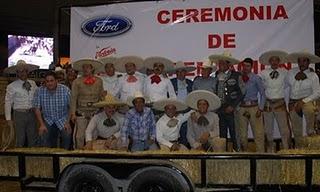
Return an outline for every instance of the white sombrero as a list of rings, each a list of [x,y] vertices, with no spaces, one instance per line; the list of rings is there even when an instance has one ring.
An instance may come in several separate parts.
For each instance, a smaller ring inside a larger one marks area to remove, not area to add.
[[[144,67],[143,64],[143,59],[141,57],[135,56],[125,56],[118,58],[115,63],[115,70],[122,73],[126,73],[125,65],[128,63],[134,63],[136,67],[136,71],[142,70],[140,69]]]
[[[16,64],[17,65],[14,65],[4,69],[4,73],[11,74],[15,74],[17,70],[22,69],[27,69],[28,71],[29,72],[39,69],[39,66],[33,64],[29,64],[27,63],[23,60],[18,60]]]
[[[153,57],[149,57],[144,60],[144,66],[148,68],[153,68],[154,64],[156,63],[160,63],[164,65],[164,71],[172,71],[174,69],[174,65],[172,61],[166,58],[162,57],[155,56]]]
[[[110,94],[107,94],[104,98],[104,100],[93,104],[94,107],[98,107],[98,108],[107,106],[111,105],[120,106],[126,105],[127,104],[120,101]]]
[[[300,51],[302,52],[296,52],[292,53],[287,56],[288,62],[294,63],[298,63],[298,58],[308,58],[310,61],[310,63],[319,63],[320,61],[320,57],[318,56],[305,51]]]
[[[74,62],[73,62],[72,66],[74,70],[81,72],[83,71],[82,66],[86,64],[90,64],[94,69],[96,74],[98,71],[99,73],[99,69],[100,71],[102,66],[103,67],[102,61],[101,63],[99,60],[91,59],[87,59],[87,58],[85,59],[81,59]]]
[[[166,99],[159,100],[153,103],[153,108],[159,111],[164,111],[165,106],[169,105],[173,105],[175,106],[177,111],[183,111],[187,109],[188,107],[182,102],[176,99],[170,98]]]
[[[102,66],[99,70],[100,72],[104,72],[105,70],[105,65],[110,63],[113,64],[114,67],[117,59],[116,57],[102,57],[98,59],[103,65]]]
[[[208,102],[209,106],[208,110],[210,111],[218,109],[221,105],[221,102],[218,96],[213,93],[209,91],[203,90],[197,90],[195,91],[194,91],[189,94],[188,95],[186,99],[186,104],[190,107],[194,109],[198,109],[197,104],[199,100],[205,100]]]
[[[269,61],[271,57],[278,57],[280,60],[280,64],[286,63],[287,61],[287,59],[288,53],[284,51],[280,50],[269,50],[271,51],[264,52],[259,58],[259,62],[262,64],[266,65],[270,65],[270,62]]]
[[[230,64],[231,65],[235,65],[240,63],[241,62],[237,59],[233,58],[230,52],[229,51],[225,51],[221,54],[214,54],[209,56],[210,61],[216,63],[218,63],[219,59],[220,60],[228,61]]]
[[[138,98],[142,98],[144,99],[146,104],[149,103],[150,103],[150,99],[144,95],[143,94],[142,92],[138,91],[136,91],[133,96],[129,96],[127,99],[127,105],[131,106],[132,108],[133,104],[133,101]]]
[[[193,66],[186,66],[182,61],[178,61],[174,67],[174,69],[172,70],[166,71],[170,74],[172,74],[179,70],[185,70],[186,72],[190,72],[195,70],[197,68]]]

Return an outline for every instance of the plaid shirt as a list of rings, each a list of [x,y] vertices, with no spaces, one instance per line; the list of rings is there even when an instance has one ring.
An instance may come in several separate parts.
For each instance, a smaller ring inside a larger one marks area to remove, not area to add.
[[[142,114],[138,113],[134,108],[129,110],[126,115],[125,120],[123,126],[121,130],[121,137],[123,145],[128,144],[128,137],[129,136],[134,140],[146,141],[150,138],[155,140],[156,134],[156,126],[154,114],[150,108],[145,107]]]
[[[60,130],[63,129],[64,125],[67,120],[69,113],[70,100],[71,96],[70,89],[64,85],[60,84],[58,84],[56,90],[52,91],[52,92],[47,89],[47,88],[43,86],[38,89],[35,94],[33,101],[33,106],[40,109],[42,113],[44,119],[46,123],[50,126],[55,123],[56,125]]]

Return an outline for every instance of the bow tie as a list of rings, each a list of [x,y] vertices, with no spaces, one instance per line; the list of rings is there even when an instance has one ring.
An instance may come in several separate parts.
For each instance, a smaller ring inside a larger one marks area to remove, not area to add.
[[[307,79],[307,78],[306,74],[302,71],[300,71],[295,75],[295,79],[298,81]]]
[[[133,83],[137,81],[138,79],[133,75],[129,75],[126,81],[129,83]]]
[[[151,76],[151,84],[155,83],[158,84],[161,82],[161,79],[159,75],[155,75]]]
[[[106,127],[111,127],[116,125],[116,124],[115,120],[111,118],[108,118],[104,120],[103,125],[108,126]]]
[[[83,84],[90,85],[91,85],[95,83],[96,82],[96,78],[93,76],[87,76],[89,77],[85,77],[83,81],[85,83]]]
[[[198,118],[197,123],[197,124],[201,126],[205,126],[209,125],[209,121],[208,120],[205,116],[202,115]]]
[[[243,82],[246,82],[244,83],[248,82],[249,78],[250,79],[248,75],[243,74],[242,77]]]
[[[31,84],[27,81],[25,81],[22,86],[22,88],[28,91],[28,93],[31,89]]]
[[[277,79],[279,75],[279,72],[275,70],[273,71],[272,71],[269,75],[271,79]]]

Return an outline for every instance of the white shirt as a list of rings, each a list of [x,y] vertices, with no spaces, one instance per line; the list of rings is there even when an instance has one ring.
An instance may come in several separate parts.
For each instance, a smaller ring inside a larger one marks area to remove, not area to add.
[[[172,118],[170,118],[165,114],[157,121],[156,128],[156,133],[157,141],[161,144],[169,147],[170,149],[172,145],[174,144],[169,141],[173,141],[178,140],[178,139],[180,136],[179,134],[181,125],[186,121],[190,115],[191,111],[185,114],[180,114],[175,117],[178,121],[177,125],[173,127],[168,127],[167,125],[168,121]]]
[[[288,73],[288,71],[287,70],[283,68],[279,68],[275,70],[269,68],[264,70],[263,70],[260,75],[261,79],[262,79],[263,85],[265,89],[266,98],[269,99],[277,99],[284,98],[285,96],[285,80]],[[277,71],[279,75],[278,76],[278,77],[273,79],[270,77],[270,73],[274,71]]]
[[[95,137],[99,136],[104,138],[108,138],[112,136],[114,136],[117,138],[119,138],[120,134],[120,127],[122,126],[124,119],[123,115],[116,113],[112,116],[112,118],[116,123],[117,124],[111,127],[108,127],[103,124],[104,122],[107,118],[107,116],[104,111],[101,112],[93,116],[88,125],[85,132],[85,139],[87,143],[87,141],[91,141],[96,138]]]
[[[145,81],[145,92],[146,96],[150,99],[151,102],[154,102],[159,100],[168,98],[167,95],[168,94],[169,94],[169,98],[176,98],[176,94],[174,90],[174,88],[169,78],[165,78],[163,75],[159,75],[161,79],[161,81],[159,84],[155,83],[151,84],[151,78],[154,74],[150,75],[149,75]]]
[[[307,79],[298,81],[295,79],[295,75],[301,70],[298,68],[294,68],[289,71],[286,81],[287,86],[289,86],[290,90],[290,99],[299,99],[304,98],[303,101],[305,103],[316,100],[320,95],[320,90],[319,79],[316,73],[311,71],[308,69],[303,72],[307,75]]]
[[[32,108],[32,101],[34,96],[35,90],[36,92],[37,87],[36,83],[32,80],[26,80],[30,83],[31,87],[31,88],[30,92],[23,88],[23,83],[25,82],[19,79],[18,79],[9,84],[6,89],[5,102],[5,116],[6,120],[11,120],[11,109],[28,109]]]
[[[117,97],[119,90],[119,78],[117,74],[116,74],[112,76],[105,75],[103,76],[98,76],[102,79],[103,83],[103,88],[105,92],[106,90],[109,95],[109,93],[111,94],[116,97]]]
[[[127,82],[128,74],[126,74],[119,78],[119,97],[121,101],[126,102],[127,102],[127,98],[130,96],[134,96],[134,93],[138,91],[144,93],[144,77],[138,73],[135,73],[134,75],[137,79],[137,81],[135,82]]]

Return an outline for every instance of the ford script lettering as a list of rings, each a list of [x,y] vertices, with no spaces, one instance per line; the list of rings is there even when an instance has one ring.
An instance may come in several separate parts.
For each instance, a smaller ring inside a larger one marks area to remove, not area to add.
[[[132,26],[132,22],[127,17],[112,15],[113,16],[109,16],[92,18],[86,21],[82,24],[82,30],[85,34],[89,36],[104,37],[110,37],[119,35],[124,33],[130,30]]]

